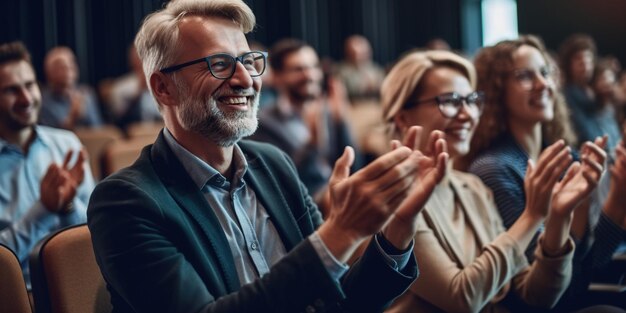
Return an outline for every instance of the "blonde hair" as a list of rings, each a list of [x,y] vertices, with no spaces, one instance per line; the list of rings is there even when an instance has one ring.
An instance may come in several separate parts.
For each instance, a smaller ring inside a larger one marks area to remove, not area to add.
[[[470,160],[488,147],[493,140],[502,133],[510,131],[507,117],[505,80],[513,67],[513,54],[522,46],[526,45],[536,48],[544,58],[547,64],[554,70],[556,66],[554,60],[550,57],[538,36],[526,35],[514,40],[505,40],[493,46],[482,48],[477,55],[474,62],[478,76],[477,88],[485,93],[485,107],[471,144],[470,154],[466,157]],[[569,113],[563,96],[556,86],[554,92],[555,97],[554,104],[554,118],[550,121],[542,123],[542,136],[545,143],[549,144],[563,138],[567,144],[575,144],[576,138],[570,124]]]
[[[394,118],[404,107],[408,101],[417,97],[423,90],[423,78],[427,72],[433,69],[441,67],[451,68],[457,70],[468,79],[472,88],[476,87],[476,73],[474,67],[471,62],[461,56],[451,52],[438,50],[432,50],[430,51],[416,51],[408,53],[395,64],[384,80],[381,89],[381,96],[383,119],[386,124],[388,134],[393,138],[400,138],[401,134],[397,126],[394,122]]]
[[[182,18],[188,16],[219,17],[230,19],[241,27],[242,32],[248,33],[254,29],[256,21],[253,12],[242,0],[172,0],[162,9],[147,16],[144,21],[135,38],[135,45],[142,64],[146,79],[149,80],[151,74],[171,64],[177,57],[179,30],[178,25]],[[151,89],[149,81],[147,85]]]

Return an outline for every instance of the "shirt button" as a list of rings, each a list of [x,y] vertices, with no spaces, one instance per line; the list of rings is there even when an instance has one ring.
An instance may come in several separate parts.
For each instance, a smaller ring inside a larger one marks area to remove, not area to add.
[[[252,250],[257,250],[258,246],[256,242],[253,242],[250,247]]]

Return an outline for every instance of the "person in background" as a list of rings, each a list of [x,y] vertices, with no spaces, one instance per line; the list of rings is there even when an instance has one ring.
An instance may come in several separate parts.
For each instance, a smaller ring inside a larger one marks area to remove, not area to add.
[[[0,45],[0,242],[14,251],[20,261],[27,285],[30,286],[30,276],[27,257],[36,244],[48,234],[64,227],[85,222],[87,203],[94,185],[94,180],[86,161],[87,157],[78,138],[69,131],[36,125],[42,102],[41,95],[30,59],[30,54],[21,42],[12,42]]]
[[[567,107],[555,85],[553,65],[541,41],[536,36],[523,36],[518,39],[503,41],[495,45],[481,49],[474,60],[478,76],[477,88],[485,92],[486,100],[485,109],[472,141],[471,150],[474,154],[469,171],[479,177],[493,191],[496,204],[504,225],[508,230],[521,217],[530,198],[524,183],[530,164],[537,163],[541,154],[547,147],[559,142],[570,145],[576,142],[569,125]],[[576,244],[573,266],[572,283],[555,309],[563,311],[578,309],[585,306],[587,288],[594,272],[606,265],[625,234],[623,220],[624,210],[614,205],[605,204],[606,198],[600,197],[599,190],[595,190],[590,197],[578,205],[571,220],[570,233]],[[581,147],[579,157],[583,168],[602,168],[606,159],[606,152],[602,149],[606,143],[606,138],[599,137],[593,142],[585,142]],[[527,258],[531,263],[535,258],[534,253],[537,243],[536,237],[526,249]]]
[[[610,164],[615,159],[615,149],[621,139],[621,128],[618,122],[616,114],[617,102],[617,89],[618,89],[616,73],[613,66],[609,63],[605,62],[601,59],[595,67],[590,83],[595,96],[596,105],[594,109],[587,113],[587,121],[579,135],[580,140],[590,140],[595,137],[605,135],[608,137],[606,150],[607,148]]]
[[[619,74],[618,83],[618,87],[617,98],[618,102],[616,108],[617,112],[616,113],[618,123],[622,129],[626,129],[626,70],[622,70]]]
[[[259,108],[262,109],[269,105],[271,105],[275,103],[278,96],[278,93],[274,85],[273,71],[271,65],[266,67],[264,74],[261,76],[263,87],[263,91],[260,96],[259,104]],[[263,51],[267,51],[267,48],[259,42],[253,41],[249,43],[252,50]]]
[[[591,37],[585,34],[574,34],[569,37],[560,45],[558,58],[559,60],[559,66],[563,74],[563,92],[571,117],[571,123],[579,141],[578,144],[588,140],[592,140],[597,136],[602,136],[602,134],[590,134],[587,130],[589,123],[589,115],[597,109],[597,105],[595,99],[596,96],[591,85],[591,81],[594,71],[595,64],[597,57],[597,50],[595,42]]]
[[[332,165],[341,155],[345,146],[356,146],[350,130],[347,111],[348,101],[340,82],[331,77],[325,82],[319,59],[314,49],[306,43],[296,39],[284,39],[273,46],[270,52],[270,62],[273,72],[274,84],[278,91],[277,102],[268,106],[259,112],[259,129],[249,139],[271,143],[284,151],[293,159],[301,179],[318,204],[324,205],[327,183],[332,171]],[[353,170],[359,169],[362,164],[361,154],[357,151]],[[326,82],[327,92],[324,92]]]
[[[365,100],[378,100],[380,86],[384,77],[384,70],[372,60],[372,48],[368,40],[364,36],[358,35],[353,35],[344,40],[344,60],[337,65],[337,75],[346,87],[349,99],[353,103]]]
[[[46,78],[46,84],[42,89],[42,107],[40,112],[39,121],[41,125],[72,130],[77,127],[96,127],[101,126],[103,122],[95,93],[90,87],[78,84],[78,66],[76,62],[75,56],[71,49],[63,46],[52,48],[46,55],[44,61],[44,70]]]
[[[438,50],[451,51],[451,48],[447,41],[442,38],[433,38],[426,43],[425,48],[428,50]]]
[[[241,139],[254,132],[258,123],[256,115],[262,75],[267,63],[265,52],[250,50],[245,34],[255,28],[255,16],[242,0],[176,0],[147,17],[140,28],[135,41],[152,92],[164,117],[165,127],[153,145],[147,146],[134,164],[104,179],[94,190],[88,209],[88,221],[96,259],[108,287],[115,312],[380,312],[417,277],[417,267],[412,252],[416,218],[444,171],[446,154],[441,152],[434,163],[417,150],[400,147],[382,156],[363,169],[351,174],[354,152],[348,146],[337,161],[330,179],[330,210],[325,222],[298,176],[294,165],[285,153],[271,145]],[[348,267],[345,263],[361,243],[370,240],[367,249],[358,262]]]
[[[131,69],[130,73],[111,82],[108,98],[108,107],[114,123],[124,130],[129,124],[140,122],[161,122],[162,118],[158,110],[158,106],[149,91],[142,67],[141,61],[138,56],[135,46],[133,44],[128,51],[128,61]]]

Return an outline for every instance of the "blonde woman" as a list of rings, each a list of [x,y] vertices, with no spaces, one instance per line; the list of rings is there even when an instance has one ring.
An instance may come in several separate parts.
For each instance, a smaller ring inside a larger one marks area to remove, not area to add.
[[[520,299],[530,307],[550,308],[554,305],[569,284],[574,245],[569,238],[569,217],[574,205],[589,193],[587,189],[570,192],[574,185],[601,175],[595,168],[586,168],[584,177],[578,164],[570,167],[564,180],[558,184],[559,175],[569,167],[570,151],[562,140],[549,147],[529,169],[524,183],[528,190],[528,199],[523,215],[508,231],[504,228],[489,189],[476,176],[451,169],[452,163],[468,153],[471,139],[482,111],[484,94],[475,91],[475,70],[470,62],[452,53],[443,51],[411,52],[397,63],[386,78],[381,91],[384,117],[394,137],[428,155],[440,138],[445,139],[450,159],[446,175],[436,188],[418,219],[414,250],[420,267],[420,276],[404,294],[394,302],[388,312],[509,312],[511,307],[504,300],[508,295]],[[540,227],[546,220],[548,214],[552,215],[537,248],[535,261],[529,264],[524,255],[525,250]]]

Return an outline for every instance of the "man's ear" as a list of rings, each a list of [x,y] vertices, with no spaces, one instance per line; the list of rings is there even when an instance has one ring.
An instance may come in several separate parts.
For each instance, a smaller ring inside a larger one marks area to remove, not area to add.
[[[149,82],[154,96],[159,103],[166,106],[175,105],[178,101],[178,97],[177,90],[174,86],[172,79],[167,75],[163,73],[159,72],[154,72],[150,77]]]

